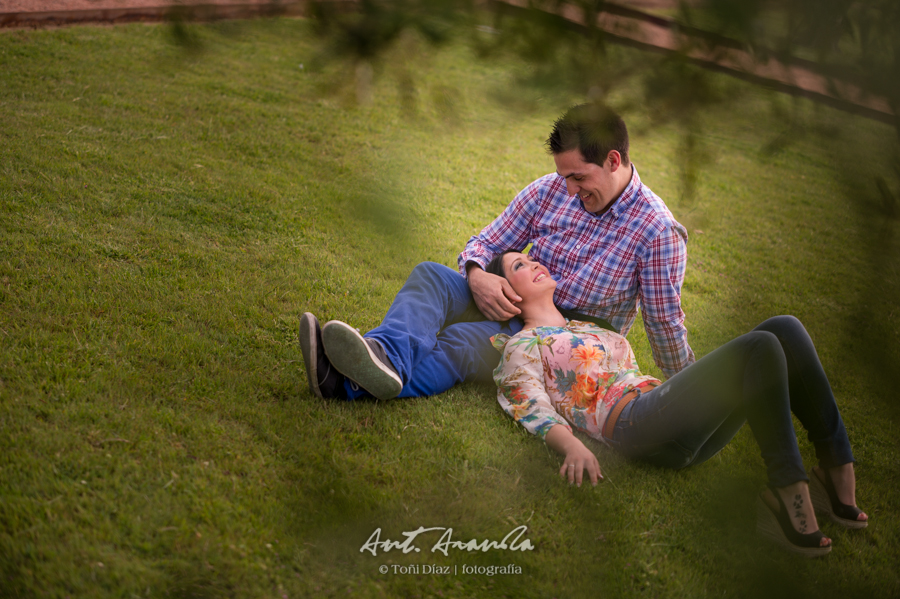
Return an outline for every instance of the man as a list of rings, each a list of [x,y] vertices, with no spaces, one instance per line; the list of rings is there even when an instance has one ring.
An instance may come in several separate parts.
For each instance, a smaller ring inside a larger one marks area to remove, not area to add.
[[[547,267],[557,284],[554,301],[568,317],[599,319],[626,336],[640,307],[656,364],[669,378],[695,360],[688,343],[680,297],[686,262],[687,233],[657,196],[643,184],[629,158],[628,132],[620,116],[597,104],[575,106],[556,122],[547,143],[557,170],[528,185],[492,223],[469,241],[458,259],[459,273],[437,263],[419,263],[396,297],[382,324],[364,336],[345,323],[331,320],[321,329],[312,313],[301,317],[300,340],[311,391],[319,397],[355,398],[370,395],[381,399],[438,394],[463,381],[489,381],[498,359],[489,337],[501,332],[512,335],[522,329],[515,303],[520,300],[506,280],[483,270],[493,256],[509,249],[522,249],[531,242],[530,257]]]

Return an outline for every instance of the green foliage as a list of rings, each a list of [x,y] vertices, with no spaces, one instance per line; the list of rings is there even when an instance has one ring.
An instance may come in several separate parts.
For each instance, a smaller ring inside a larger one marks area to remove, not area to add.
[[[899,316],[891,299],[899,293],[896,221],[884,218],[876,175],[891,167],[886,127],[798,102],[793,104],[718,76],[706,79],[710,90],[733,103],[711,102],[692,116],[710,165],[696,178],[693,198],[682,197],[681,124],[656,118],[639,82],[623,81],[609,96],[633,125],[632,154],[643,178],[690,230],[689,262],[683,297],[692,345],[699,357],[775,313],[793,312],[808,326],[832,379],[859,461],[859,497],[873,524],[858,534],[823,525],[836,542],[830,558],[808,563],[773,551],[754,535],[753,502],[765,474],[748,429],[709,463],[679,474],[629,463],[594,442],[607,481],[595,488],[570,489],[556,475],[559,459],[503,415],[489,386],[462,386],[437,397],[387,402],[319,402],[308,393],[295,336],[299,312],[346,320],[365,330],[376,325],[415,262],[428,259],[454,266],[457,251],[527,183],[554,168],[542,145],[550,123],[577,95],[527,96],[510,111],[493,100],[516,95],[530,68],[503,55],[483,63],[461,42],[435,49],[416,33],[402,33],[369,63],[372,77],[361,77],[355,63],[318,61],[323,49],[304,20],[181,26],[198,50],[185,54],[165,27],[134,26],[5,32],[0,42],[0,324],[0,596],[95,597],[504,597],[896,596],[898,547],[897,407],[877,372],[897,363]],[[430,553],[438,535],[423,536],[422,553],[365,555],[359,549],[377,527],[391,540],[420,526],[452,527],[454,540],[498,539],[518,525],[527,524],[533,552]],[[452,566],[517,564],[524,575],[382,575],[378,566],[432,563]],[[657,374],[640,321],[629,336],[646,371]],[[761,151],[790,124],[790,142]],[[648,60],[637,53],[617,49],[624,61]]]

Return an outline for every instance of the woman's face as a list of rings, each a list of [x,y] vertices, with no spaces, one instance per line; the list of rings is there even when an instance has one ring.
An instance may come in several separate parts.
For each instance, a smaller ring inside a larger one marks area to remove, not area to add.
[[[551,295],[556,286],[556,282],[551,277],[547,268],[532,260],[527,255],[520,253],[509,253],[504,256],[503,262],[504,272],[507,279],[515,292],[525,300],[549,291]]]

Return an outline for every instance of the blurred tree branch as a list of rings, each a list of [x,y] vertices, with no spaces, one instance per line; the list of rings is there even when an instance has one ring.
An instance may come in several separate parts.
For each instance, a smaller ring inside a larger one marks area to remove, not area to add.
[[[364,88],[372,78],[369,63],[387,51],[407,30],[416,32],[429,43],[439,46],[455,36],[466,38],[481,57],[512,53],[531,67],[531,76],[522,82],[545,95],[577,95],[602,100],[627,80],[640,79],[644,103],[655,122],[675,121],[684,132],[684,196],[689,200],[703,159],[697,115],[712,104],[723,101],[708,82],[708,74],[690,67],[700,66],[790,94],[810,98],[834,107],[892,124],[900,139],[900,65],[896,59],[900,40],[900,4],[892,0],[786,0],[702,0],[674,2],[678,19],[664,18],[605,0],[316,0],[310,5],[320,33],[331,41],[326,53],[329,58],[345,58],[357,63],[357,87]],[[665,58],[609,56],[609,44],[631,46]],[[492,36],[477,35],[489,18]],[[771,148],[790,141],[782,133]],[[897,185],[884,184],[881,193],[892,193]]]

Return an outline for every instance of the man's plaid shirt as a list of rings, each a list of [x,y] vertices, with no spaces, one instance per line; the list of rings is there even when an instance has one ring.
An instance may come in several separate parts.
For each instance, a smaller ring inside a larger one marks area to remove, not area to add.
[[[474,262],[484,268],[495,254],[512,249],[521,249],[532,242],[529,256],[547,267],[558,284],[554,298],[558,306],[605,319],[626,336],[640,306],[655,362],[669,378],[694,361],[694,355],[688,343],[680,297],[685,270],[687,231],[674,218],[661,199],[642,183],[635,168],[631,182],[606,212],[599,216],[585,210],[579,196],[567,196],[565,180],[555,173],[544,176],[526,187],[493,222],[470,240],[458,259],[460,272],[465,276],[465,263]]]

